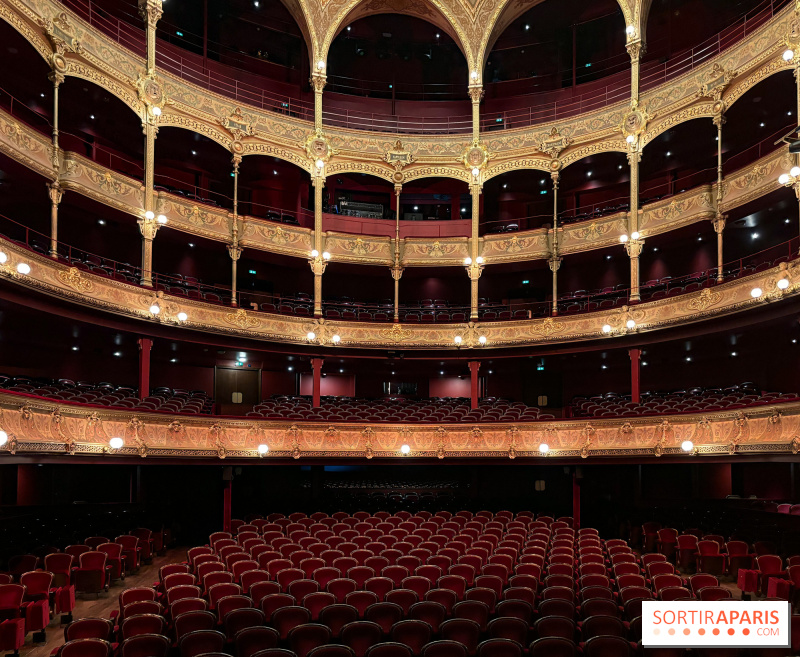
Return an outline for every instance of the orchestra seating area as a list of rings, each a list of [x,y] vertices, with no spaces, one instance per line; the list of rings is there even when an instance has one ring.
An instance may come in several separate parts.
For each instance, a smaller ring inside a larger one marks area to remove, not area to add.
[[[588,398],[577,397],[572,400],[568,412],[573,417],[630,417],[680,413],[698,413],[733,409],[787,402],[797,402],[800,398],[797,393],[782,393],[761,391],[754,383],[743,383],[727,388],[695,388],[670,392],[642,392],[639,404],[630,400],[632,396],[613,393],[609,393]]]
[[[722,600],[740,597],[739,583],[747,596],[796,602],[800,584],[800,556],[780,557],[768,541],[746,542],[689,528],[682,533],[654,522],[644,523],[636,550],[624,539],[602,539],[595,528],[573,529],[573,520],[530,513],[490,512],[362,512],[277,515],[232,521],[230,530],[212,533],[207,544],[188,549],[185,562],[161,566],[155,585],[124,590],[111,619],[78,619],[67,627],[60,657],[108,657],[111,645],[121,643],[119,654],[192,657],[200,655],[235,655],[239,657],[514,657],[623,657],[647,653],[640,644],[642,603],[646,600]],[[792,616],[792,648],[775,650],[710,648],[699,651],[658,652],[669,657],[693,654],[721,657],[795,655],[800,645],[800,615]]]
[[[34,395],[51,399],[100,406],[146,411],[160,411],[173,413],[209,414],[213,413],[213,401],[206,392],[199,390],[172,389],[163,387],[152,390],[150,395],[140,400],[136,389],[105,382],[96,384],[87,382],[62,379],[55,380],[17,376],[0,375],[0,390]]]
[[[539,408],[498,398],[483,398],[477,410],[470,409],[470,400],[466,398],[392,399],[368,399],[345,397],[321,397],[321,408],[312,408],[312,399],[307,396],[287,396],[277,395],[256,405],[247,416],[275,419],[322,421],[430,423],[465,422],[525,422],[554,418],[551,414],[541,412]]]

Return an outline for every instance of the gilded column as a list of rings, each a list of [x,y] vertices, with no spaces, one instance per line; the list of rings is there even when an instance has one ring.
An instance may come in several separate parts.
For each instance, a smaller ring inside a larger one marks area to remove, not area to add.
[[[314,126],[316,134],[321,134],[323,127],[323,112],[322,105],[323,91],[326,84],[326,80],[325,65],[324,61],[320,59],[317,63],[317,67],[312,74],[310,81],[312,87],[314,91]]]
[[[464,260],[467,272],[471,282],[470,309],[470,320],[478,320],[478,284],[483,268],[483,259],[479,254],[479,225],[480,203],[481,185],[479,181],[470,184],[470,190],[472,202],[471,236],[470,243],[470,256]]]
[[[403,273],[403,269],[400,262],[400,236],[399,225],[401,209],[400,208],[400,196],[402,188],[401,184],[395,184],[396,206],[396,219],[394,249],[394,262],[391,271],[394,282],[394,307],[393,322],[399,322],[399,283]]]
[[[722,127],[725,122],[724,115],[721,113],[714,117],[713,121],[717,128],[717,179],[715,193],[715,202],[716,214],[712,221],[717,238],[717,282],[722,282],[724,278],[723,269],[724,262],[723,257],[723,235],[726,224],[726,216],[722,210],[723,206],[722,204],[725,193],[722,162]]]
[[[238,262],[242,253],[242,249],[239,244],[239,226],[238,203],[238,185],[239,169],[242,158],[239,154],[232,157],[234,183],[233,200],[233,209],[231,231],[231,242],[227,247],[228,252],[231,259],[232,265],[231,304],[234,308],[238,306],[237,294]]]
[[[634,303],[640,301],[639,279],[639,258],[644,246],[644,240],[631,238],[625,242],[625,248],[630,260],[630,293],[629,302]]]
[[[166,219],[162,214],[156,221],[154,202],[154,175],[155,143],[158,117],[161,112],[160,108],[143,102],[143,131],[145,138],[144,187],[144,217],[138,221],[142,239],[141,286],[152,286],[152,257],[153,241],[160,224],[166,223]],[[145,24],[146,36],[146,69],[144,89],[154,89],[156,62],[156,25],[162,14],[162,0],[139,0],[139,12]]]
[[[58,178],[52,182],[47,184],[49,197],[51,204],[51,230],[49,255],[55,259],[58,254],[57,248],[58,244],[58,208],[63,196],[63,188],[61,187]]]
[[[480,104],[484,94],[482,87],[476,80],[478,79],[473,77],[473,82],[469,86],[469,94],[472,105],[472,133],[473,143],[476,144],[480,142]]]
[[[314,247],[310,255],[309,261],[314,277],[314,317],[322,317],[322,278],[330,255],[322,250],[322,193],[326,178],[322,175],[316,175],[311,178],[314,189],[314,197],[315,201],[314,208],[315,217],[314,234]]]
[[[639,104],[640,81],[640,60],[645,51],[645,44],[639,39],[634,38],[625,45],[631,60],[631,106],[635,108]],[[628,35],[635,37],[635,32],[633,35]]]
[[[49,256],[57,258],[58,224],[58,208],[63,196],[63,189],[60,184],[60,171],[61,153],[59,143],[59,91],[60,85],[65,79],[63,74],[54,69],[48,77],[53,84],[53,113],[51,162],[56,176],[54,181],[48,184],[48,192],[51,203],[51,230]]]
[[[552,233],[551,256],[547,262],[552,273],[552,316],[558,315],[558,298],[557,273],[562,263],[562,259],[559,255],[558,232],[557,196],[559,181],[559,171],[552,172],[554,201],[553,204],[553,226]]]

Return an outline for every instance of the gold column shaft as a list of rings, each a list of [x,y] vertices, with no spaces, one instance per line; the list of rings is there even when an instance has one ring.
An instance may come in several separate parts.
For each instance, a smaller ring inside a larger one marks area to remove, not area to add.
[[[241,161],[241,156],[234,155],[232,159],[234,183],[233,196],[233,209],[231,233],[232,233],[232,242],[228,249],[232,264],[231,302],[231,306],[238,307],[238,301],[237,296],[238,260],[241,256],[242,250],[239,246],[239,227],[238,204],[238,188],[239,168]]]
[[[51,230],[49,256],[56,258],[58,254],[57,250],[58,242],[58,208],[63,196],[63,190],[57,178],[53,183],[48,183],[48,193],[51,203]]]
[[[325,182],[325,178],[320,176],[315,176],[312,180],[315,201],[314,208],[314,249],[319,253],[316,257],[316,266],[312,265],[314,273],[314,317],[322,317],[322,277],[324,270],[324,261],[322,257],[323,250],[322,237],[322,193]]]
[[[394,282],[394,295],[393,322],[399,322],[399,284],[402,273],[402,269],[400,265],[400,235],[399,224],[401,211],[400,204],[401,185],[395,185],[396,205],[396,216],[394,254],[394,265],[392,271],[392,275]]]
[[[558,225],[557,202],[557,195],[559,183],[559,173],[555,171],[552,175],[553,183],[553,221],[552,254],[550,265],[552,273],[552,316],[558,315],[558,297],[557,274],[562,259],[558,256]]]
[[[470,303],[470,319],[474,320],[478,318],[478,289],[480,274],[480,269],[477,260],[479,256],[479,236],[480,202],[481,186],[477,183],[470,185],[472,206],[471,229],[470,254],[472,263],[469,269],[470,273],[471,286]]]
[[[722,162],[722,127],[725,121],[724,116],[721,114],[713,119],[717,129],[717,173],[716,196],[716,214],[713,224],[717,237],[717,282],[722,282],[724,277],[723,273],[724,257],[723,246],[724,240],[725,216],[723,212],[722,204],[724,195],[724,182]]]

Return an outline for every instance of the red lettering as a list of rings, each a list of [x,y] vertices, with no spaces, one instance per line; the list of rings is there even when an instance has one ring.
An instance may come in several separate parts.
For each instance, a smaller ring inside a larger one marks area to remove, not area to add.
[[[753,614],[753,623],[756,624],[761,624],[763,623],[762,618],[762,612],[760,611],[754,611]]]
[[[655,618],[654,624],[656,625],[661,624],[662,621],[661,616],[661,612],[659,611],[654,611],[654,620]]]
[[[716,622],[716,624],[727,624],[727,619],[726,615],[724,611],[720,611],[718,615]]]
[[[686,612],[682,610],[678,612],[678,623],[681,624],[686,624]]]
[[[770,613],[771,622],[775,624],[779,623],[779,615],[777,611],[778,610],[772,610]]]
[[[740,624],[746,623],[750,623],[750,618],[749,613],[748,611],[744,611],[740,620]]]

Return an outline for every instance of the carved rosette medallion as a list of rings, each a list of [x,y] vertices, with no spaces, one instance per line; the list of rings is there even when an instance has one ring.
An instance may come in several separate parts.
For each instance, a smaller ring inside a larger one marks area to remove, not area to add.
[[[466,148],[462,155],[462,160],[465,166],[471,171],[475,169],[481,170],[485,167],[490,158],[487,148],[482,143],[474,142]]]
[[[638,139],[641,134],[646,130],[648,122],[651,117],[645,110],[641,109],[638,105],[634,105],[628,113],[624,117],[621,126],[621,131],[626,139],[631,136],[634,137],[634,141]]]
[[[330,143],[329,139],[320,131],[316,131],[308,136],[304,144],[304,149],[308,158],[315,164],[318,160],[326,162],[336,153]]]
[[[136,82],[138,97],[147,107],[152,112],[153,108],[158,107],[160,111],[167,102],[162,84],[154,74],[148,75],[144,74],[140,74]]]

